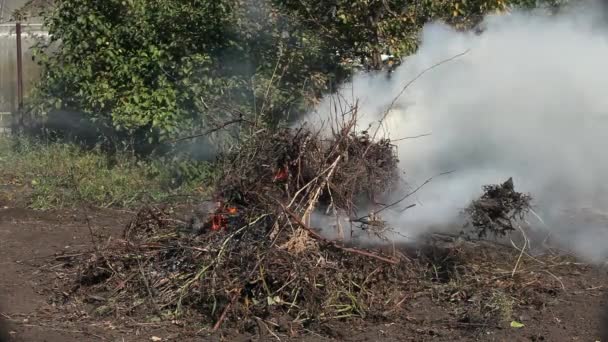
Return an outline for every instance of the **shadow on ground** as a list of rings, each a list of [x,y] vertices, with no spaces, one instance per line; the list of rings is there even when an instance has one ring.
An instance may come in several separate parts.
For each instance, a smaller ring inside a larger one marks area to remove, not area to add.
[[[8,342],[9,340],[8,328],[7,323],[1,315],[0,318],[0,342]],[[0,304],[0,314],[2,311],[2,307]]]
[[[600,304],[602,308],[600,324],[600,330],[599,334],[600,338],[600,341],[608,341],[608,292],[606,292],[603,296],[603,297]]]

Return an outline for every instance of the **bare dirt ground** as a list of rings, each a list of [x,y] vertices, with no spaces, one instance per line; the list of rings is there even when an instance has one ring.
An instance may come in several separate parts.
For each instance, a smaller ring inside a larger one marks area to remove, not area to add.
[[[403,303],[402,310],[393,317],[378,319],[337,321],[312,327],[304,336],[290,336],[273,333],[262,323],[257,330],[248,334],[242,334],[228,328],[213,335],[206,334],[204,329],[190,325],[182,326],[177,322],[155,322],[143,317],[100,317],[85,309],[70,307],[70,302],[61,303],[62,296],[69,297],[64,285],[66,281],[63,269],[71,267],[71,257],[92,249],[91,231],[96,236],[118,236],[133,214],[125,211],[88,209],[36,212],[10,201],[4,201],[0,206],[0,311],[4,320],[8,322],[10,341],[46,342],[97,341],[261,341],[269,340],[302,341],[543,341],[608,341],[608,337],[601,337],[601,331],[608,323],[608,291],[608,276],[605,270],[575,263],[552,273],[563,283],[563,289],[557,293],[547,293],[539,297],[542,302],[515,306],[513,315],[525,327],[517,329],[507,325],[488,325],[463,322],[455,318],[454,307],[437,302],[428,293],[414,294]]]

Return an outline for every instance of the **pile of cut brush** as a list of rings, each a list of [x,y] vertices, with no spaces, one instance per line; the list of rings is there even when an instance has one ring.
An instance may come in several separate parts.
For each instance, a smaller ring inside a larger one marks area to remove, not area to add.
[[[532,284],[555,287],[550,277],[541,272],[535,272],[528,260],[517,261],[526,271],[519,271],[507,282],[502,274],[517,257],[501,246],[499,258],[490,260],[484,251],[484,264],[468,265],[460,258],[470,257],[457,248],[441,248],[438,253],[404,255],[394,249],[387,252],[349,247],[339,238],[331,240],[311,226],[311,216],[325,215],[336,222],[365,223],[366,230],[383,222],[377,214],[389,206],[385,205],[360,218],[360,211],[370,209],[367,205],[381,200],[398,182],[398,162],[393,145],[386,139],[375,140],[366,132],[356,133],[354,119],[334,130],[329,138],[305,128],[258,132],[218,164],[222,171],[214,202],[207,202],[191,220],[179,219],[169,208],[144,207],[126,228],[121,239],[110,239],[105,246],[98,246],[79,266],[73,301],[97,298],[96,314],[115,317],[155,315],[165,319],[193,318],[208,325],[211,332],[225,326],[248,332],[259,329],[260,324],[270,324],[274,332],[292,336],[327,320],[354,317],[385,319],[397,314],[405,300],[415,293],[435,292],[447,302],[454,303],[454,291],[484,299],[499,287],[513,297]],[[511,181],[501,185],[486,187],[486,194],[469,208],[474,227],[504,231],[513,216],[528,206],[528,198],[515,192]],[[343,236],[346,228],[336,223],[337,237]],[[449,284],[466,284],[466,291],[451,288]],[[462,303],[468,302],[470,297],[462,296]],[[65,301],[65,290],[60,297]],[[486,316],[497,316],[490,311]]]
[[[359,133],[354,131],[356,121],[353,119],[334,131],[333,136],[328,139],[303,127],[296,129],[283,129],[276,132],[264,132],[254,135],[250,141],[244,142],[240,149],[225,159],[223,167],[224,177],[219,185],[220,197],[233,204],[266,210],[277,207],[277,201],[283,203],[290,210],[308,217],[315,208],[326,212],[342,210],[349,214],[357,215],[358,204],[373,202],[393,188],[398,182],[398,160],[395,153],[395,148],[388,139],[372,140],[367,131]]]
[[[409,289],[404,279],[413,279],[414,268],[396,264],[410,262],[407,258],[395,252],[390,255],[346,246],[339,241],[327,239],[310,225],[312,213],[334,217],[341,215],[352,218],[364,205],[377,200],[398,183],[396,148],[386,139],[373,140],[367,132],[356,133],[354,117],[333,131],[332,137],[326,138],[305,128],[257,132],[221,162],[222,174],[214,204],[204,210],[188,224],[175,219],[165,210],[158,208],[144,208],[126,229],[122,240],[112,241],[86,262],[80,273],[80,282],[90,290],[112,294],[111,306],[102,306],[97,309],[103,313],[126,314],[141,310],[171,316],[193,313],[203,314],[217,330],[224,321],[236,322],[242,330],[256,325],[255,317],[284,316],[290,316],[290,327],[284,327],[288,332],[312,321],[352,316],[381,315],[395,308]],[[342,235],[345,227],[337,226]]]
[[[510,178],[502,184],[487,185],[483,187],[484,193],[479,199],[475,200],[465,209],[465,213],[468,218],[466,226],[472,228],[481,237],[487,236],[489,232],[497,236],[505,236],[508,232],[516,230],[518,224],[524,220],[525,216],[531,209],[531,195],[515,191],[513,180],[514,179]]]

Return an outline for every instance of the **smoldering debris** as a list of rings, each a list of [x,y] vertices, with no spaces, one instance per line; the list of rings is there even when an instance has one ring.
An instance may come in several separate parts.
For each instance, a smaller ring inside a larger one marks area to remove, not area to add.
[[[305,128],[258,132],[238,148],[224,157],[214,205],[207,204],[196,220],[175,219],[167,211],[160,208],[144,208],[127,227],[121,241],[115,241],[104,248],[113,252],[96,255],[85,261],[78,279],[81,285],[102,288],[121,282],[120,288],[112,290],[118,303],[132,299],[134,295],[151,302],[158,311],[170,309],[174,314],[201,312],[219,325],[227,317],[260,317],[276,310],[292,312],[301,320],[364,316],[369,312],[382,313],[402,299],[402,290],[397,285],[400,279],[412,278],[413,267],[403,267],[409,260],[400,254],[347,246],[340,240],[331,240],[310,224],[312,214],[354,217],[362,207],[388,193],[399,180],[395,147],[386,139],[372,139],[368,132],[355,132],[356,114],[350,119],[335,127],[331,138]],[[385,292],[383,303],[370,307],[375,293],[362,290],[361,285]],[[340,235],[344,235],[347,227],[336,227]]]
[[[472,229],[477,233],[480,238],[487,236],[489,232],[495,236],[504,236],[508,233],[517,229],[518,224],[522,223],[526,215],[531,209],[531,203],[532,197],[528,194],[526,194],[515,191],[514,180],[510,178],[502,184],[485,185],[483,188],[484,192],[479,199],[473,201],[463,212],[467,217],[467,222],[464,227]]]
[[[366,132],[356,132],[354,122],[350,121],[335,129],[332,137],[327,138],[305,128],[260,132],[223,159],[222,173],[213,202],[205,202],[199,209],[197,224],[176,216],[170,208],[144,207],[125,229],[122,239],[108,241],[83,258],[72,280],[78,284],[71,297],[82,298],[105,296],[95,309],[97,315],[134,316],[151,313],[169,319],[191,319],[208,324],[211,332],[227,326],[243,331],[254,330],[261,318],[279,322],[271,328],[278,333],[294,335],[328,320],[359,318],[384,319],[401,313],[404,300],[416,293],[427,293],[452,305],[460,305],[472,298],[491,298],[497,287],[511,296],[535,297],[560,286],[548,275],[534,270],[541,266],[536,259],[517,261],[527,268],[508,280],[496,276],[496,270],[510,268],[517,256],[512,249],[496,245],[477,245],[474,250],[453,244],[448,247],[434,244],[416,251],[396,247],[390,243],[366,248],[346,244],[339,234],[348,234],[346,227],[316,229],[311,223],[313,214],[337,218],[342,215],[382,237],[388,229],[378,210],[367,216],[356,217],[361,207],[382,197],[399,181],[394,146],[386,139],[373,140]],[[498,224],[485,229],[507,229],[500,221],[528,203],[528,198],[515,192],[511,179],[499,186],[487,186],[485,195],[471,207],[479,225]],[[470,311],[481,312],[484,322],[497,319],[493,313],[480,307],[471,307]],[[327,229],[336,229],[336,239],[327,239]],[[459,284],[463,289],[447,288],[447,284]],[[388,206],[376,203],[380,210]]]
[[[254,207],[276,207],[276,203],[269,198],[278,199],[290,207],[302,207],[307,217],[313,208],[323,212],[342,211],[354,216],[361,205],[378,200],[383,195],[390,191],[399,181],[395,148],[388,139],[371,140],[368,132],[354,132],[354,119],[334,131],[333,137],[328,139],[322,138],[319,134],[304,127],[296,129],[284,129],[274,133],[263,132],[252,137],[250,141],[244,143],[242,148],[228,157],[222,167],[223,177],[218,187],[222,198],[232,203]]]
[[[429,294],[446,305],[459,305],[463,309],[482,314],[480,327],[496,316],[494,311],[483,312],[497,292],[526,304],[545,303],[542,296],[548,293],[556,294],[565,287],[556,273],[559,267],[573,267],[571,263],[560,263],[558,258],[528,257],[525,253],[492,243],[450,241],[450,247],[436,245],[407,254],[399,247],[368,249],[343,244],[342,238],[353,228],[335,224],[335,240],[327,239],[327,227],[312,227],[312,216],[318,214],[333,218],[344,215],[367,230],[383,235],[389,229],[381,215],[358,216],[370,205],[382,207],[381,200],[398,182],[398,158],[389,139],[374,139],[366,132],[356,131],[356,114],[353,120],[332,128],[329,137],[304,126],[276,131],[258,131],[222,159],[220,180],[214,202],[190,224],[189,230],[166,209],[145,207],[127,228],[123,239],[109,241],[85,258],[74,279],[79,284],[74,296],[95,292],[108,296],[107,301],[95,309],[95,314],[122,317],[143,312],[169,318],[197,315],[214,330],[230,324],[244,330],[254,329],[261,316],[274,322],[273,329],[288,334],[308,328],[314,322],[357,317],[386,319],[402,310],[402,304],[417,294]],[[422,100],[418,106],[421,118],[451,128],[434,136],[446,139],[435,154],[433,148],[414,145],[399,150],[410,169],[419,168],[417,176],[435,174],[421,158],[433,158],[431,166],[473,164],[467,152],[481,144],[476,140],[470,143],[470,106],[463,106],[462,94],[453,92],[458,88],[474,97],[468,100],[487,113],[484,100],[491,101],[500,124],[481,138],[493,141],[484,145],[512,149],[512,139],[501,140],[496,144],[494,139],[504,137],[505,126],[520,131],[522,126],[512,119],[512,113],[546,113],[531,106],[529,111],[516,111],[509,105],[522,103],[509,99],[499,107],[494,97],[470,91],[471,87],[436,87],[436,79],[465,84],[477,81],[461,71],[461,65],[425,82],[421,90],[415,92]],[[530,208],[531,196],[515,191],[513,179],[500,184],[484,186],[482,195],[465,209],[470,228],[482,237],[490,234],[504,235],[515,230]],[[511,153],[491,155],[508,156],[506,164],[519,165],[525,149],[517,148],[517,159]],[[453,197],[438,184],[438,188],[453,209]],[[479,190],[477,184],[459,192],[468,194]],[[463,64],[486,75],[475,62]],[[490,59],[493,65],[532,65],[527,63],[498,63]],[[477,82],[486,91],[496,91],[484,82]],[[538,271],[547,265],[556,266],[549,272]],[[477,167],[467,174],[478,179]],[[542,129],[530,129],[534,138]],[[535,102],[544,106],[557,101]],[[520,140],[528,146],[536,145],[528,140]],[[442,216],[432,209],[429,216]],[[369,96],[380,96],[366,88]],[[394,121],[397,130],[403,122]],[[414,122],[413,128],[426,128]],[[450,31],[446,37],[458,36]],[[467,323],[479,323],[468,318]]]
[[[603,178],[608,171],[608,163],[603,146],[608,125],[607,96],[608,79],[598,74],[608,56],[607,24],[604,7],[596,5],[601,1],[569,1],[569,5],[554,14],[513,9],[508,15],[490,15],[483,20],[483,34],[455,30],[445,23],[428,23],[421,33],[419,48],[389,78],[367,73],[356,75],[350,83],[343,85],[341,93],[325,99],[311,115],[301,120],[329,120],[329,108],[339,101],[359,101],[362,112],[371,114],[360,119],[361,125],[375,124],[407,82],[434,63],[467,50],[468,54],[424,75],[398,99],[384,124],[387,133],[399,147],[399,158],[410,184],[418,183],[430,176],[449,170],[458,170],[458,176],[437,179],[416,197],[427,209],[418,207],[416,216],[409,212],[394,219],[393,226],[399,224],[404,235],[415,237],[426,233],[429,226],[442,227],[451,226],[464,206],[477,196],[482,185],[514,177],[518,190],[533,193],[536,210],[550,229],[553,241],[596,263],[601,256],[608,254],[605,231],[606,223],[590,224],[580,217],[575,224],[565,223],[570,217],[563,211],[592,205],[605,210],[608,202],[608,186]],[[402,137],[423,135],[433,133],[423,139],[397,140]]]

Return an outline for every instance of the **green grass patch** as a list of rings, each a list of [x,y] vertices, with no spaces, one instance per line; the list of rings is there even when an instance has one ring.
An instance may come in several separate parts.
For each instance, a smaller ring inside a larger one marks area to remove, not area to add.
[[[48,143],[21,137],[0,136],[0,179],[2,184],[12,183],[21,185],[28,189],[27,201],[30,207],[42,210],[61,207],[73,207],[84,203],[102,207],[132,207],[146,203],[166,201],[176,198],[185,198],[189,195],[203,196],[209,193],[215,177],[212,164],[203,162],[170,162],[166,160],[141,160],[128,153],[115,153],[110,155],[99,150],[85,150],[75,145],[66,143]]]

